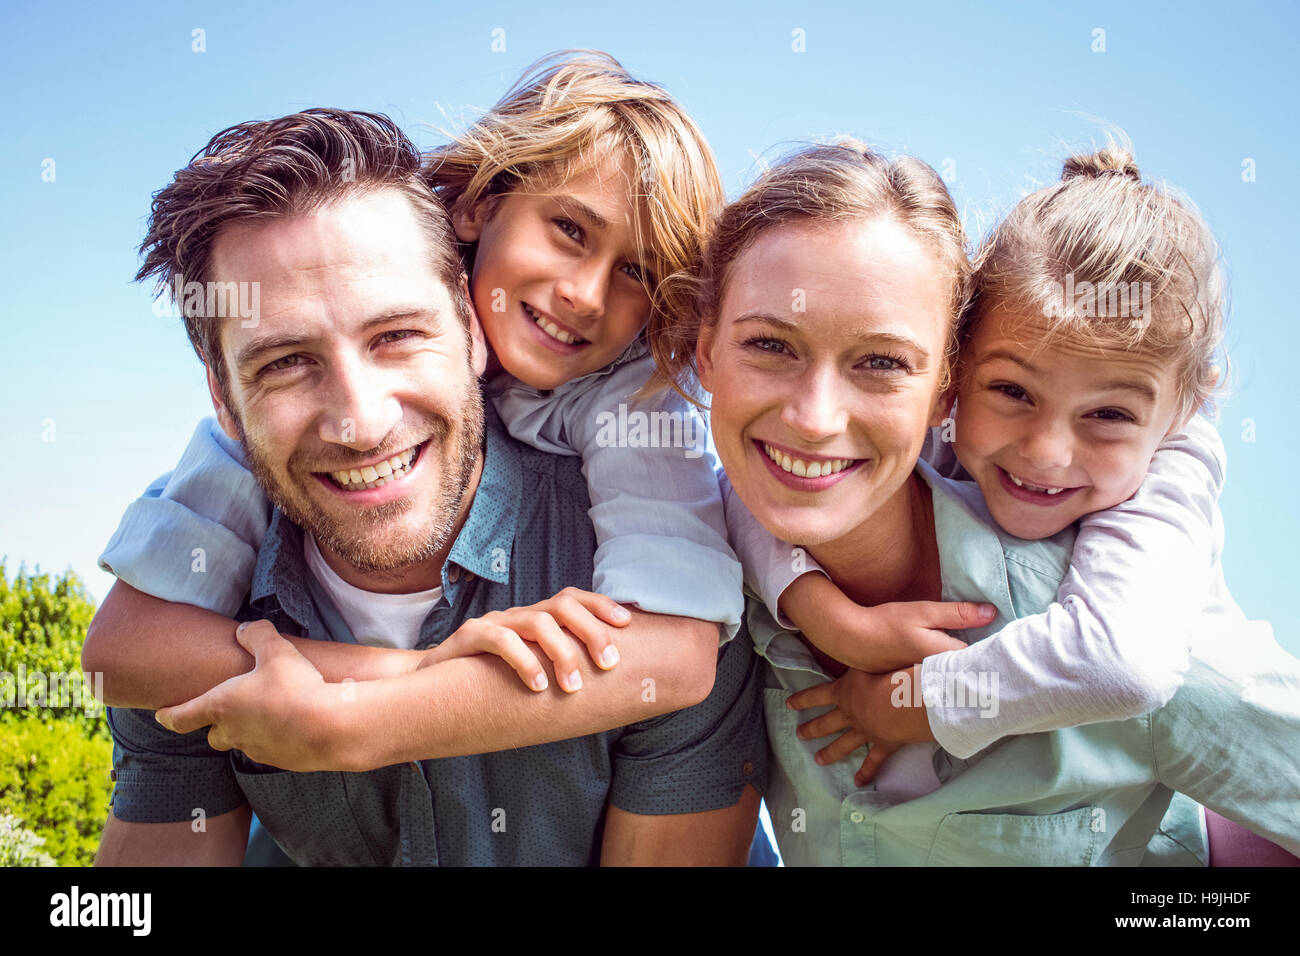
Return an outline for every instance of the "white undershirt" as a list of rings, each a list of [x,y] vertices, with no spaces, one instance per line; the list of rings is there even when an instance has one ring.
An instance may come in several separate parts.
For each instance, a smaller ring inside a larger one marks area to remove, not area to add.
[[[433,608],[443,599],[442,587],[411,593],[392,594],[367,591],[356,587],[343,580],[326,562],[311,533],[304,533],[304,553],[309,570],[328,594],[359,644],[400,649],[414,649],[419,640],[421,626]]]

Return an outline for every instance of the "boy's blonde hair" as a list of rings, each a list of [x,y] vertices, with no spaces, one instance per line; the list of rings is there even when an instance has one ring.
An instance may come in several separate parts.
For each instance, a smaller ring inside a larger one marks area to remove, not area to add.
[[[923,161],[906,155],[890,160],[857,141],[843,136],[832,144],[808,146],[788,155],[764,173],[742,196],[723,210],[709,237],[699,270],[672,278],[692,307],[673,330],[676,337],[669,368],[683,393],[692,391],[691,376],[695,375],[695,344],[701,331],[717,323],[720,303],[732,264],[768,229],[788,223],[841,222],[889,217],[905,227],[934,254],[944,270],[949,286],[950,329],[940,387],[946,387],[951,360],[955,357],[957,321],[968,295],[970,270],[964,229],[953,199],[938,173]]]
[[[519,188],[550,188],[593,163],[612,149],[621,149],[637,169],[638,178],[629,184],[636,202],[648,215],[650,237],[635,236],[639,246],[649,251],[656,286],[648,288],[653,306],[645,334],[659,369],[642,392],[655,391],[668,385],[664,350],[669,331],[684,307],[661,281],[677,271],[696,268],[704,233],[725,196],[711,151],[696,124],[662,87],[635,79],[612,56],[593,50],[552,53],[533,64],[510,90],[468,130],[427,157],[422,174],[450,212],[465,212]]]
[[[1058,336],[1072,344],[1091,349],[1117,349],[1152,356],[1176,368],[1180,407],[1176,421],[1182,421],[1210,400],[1220,376],[1213,359],[1223,340],[1225,296],[1219,249],[1208,226],[1191,203],[1166,186],[1143,182],[1127,141],[1112,142],[1097,152],[1074,155],[1064,163],[1061,182],[1024,197],[984,241],[976,256],[971,298],[962,322],[961,337],[964,343],[995,304],[1029,320],[1048,319],[1048,343]]]

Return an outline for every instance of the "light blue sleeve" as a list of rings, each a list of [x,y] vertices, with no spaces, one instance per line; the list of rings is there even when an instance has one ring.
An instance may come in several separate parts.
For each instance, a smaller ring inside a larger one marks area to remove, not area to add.
[[[199,423],[175,470],[159,478],[129,507],[99,561],[100,567],[134,588],[167,601],[195,605],[233,618],[250,589],[259,547],[269,525],[271,505],[245,464],[241,446],[224,435],[213,417]]]
[[[726,641],[738,632],[743,605],[741,567],[728,543],[722,501],[705,424],[697,409],[671,389],[639,402],[632,399],[653,371],[652,358],[643,350],[631,350],[613,366],[545,393],[516,382],[496,382],[491,389],[494,404],[513,437],[546,452],[582,456],[591,502],[590,514],[597,541],[593,590],[646,611],[717,622],[724,626]]]

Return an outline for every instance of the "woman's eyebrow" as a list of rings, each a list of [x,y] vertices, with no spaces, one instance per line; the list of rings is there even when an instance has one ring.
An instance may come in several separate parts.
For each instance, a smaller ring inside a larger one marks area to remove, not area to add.
[[[864,342],[880,343],[913,351],[923,356],[928,356],[928,350],[916,340],[908,336],[892,332],[869,328],[864,328],[856,331],[856,338]],[[799,333],[803,331],[800,324],[780,316],[756,310],[743,313],[733,321],[733,325],[739,325],[746,322],[760,322],[774,325],[791,333]]]

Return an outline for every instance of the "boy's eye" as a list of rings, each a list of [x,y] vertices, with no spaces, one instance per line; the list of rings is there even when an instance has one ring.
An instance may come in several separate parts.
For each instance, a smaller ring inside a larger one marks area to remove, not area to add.
[[[1122,409],[1112,408],[1106,408],[1095,411],[1091,414],[1098,419],[1105,422],[1135,422],[1136,420],[1132,415]]]
[[[651,289],[656,287],[656,278],[653,272],[646,267],[636,263],[629,263],[622,267],[623,271],[633,279]]]
[[[1015,401],[1026,401],[1028,397],[1027,393],[1020,387],[1016,385],[1007,383],[991,385],[992,390],[1000,393]]]
[[[580,226],[569,219],[560,217],[553,220],[556,226],[569,238],[580,243],[583,237],[583,232]]]

